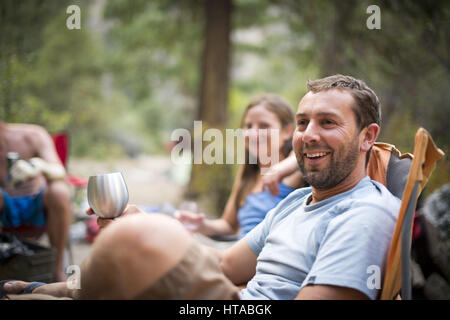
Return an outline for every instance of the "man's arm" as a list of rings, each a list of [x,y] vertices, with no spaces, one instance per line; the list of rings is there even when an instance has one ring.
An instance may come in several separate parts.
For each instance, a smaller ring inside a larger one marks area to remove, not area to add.
[[[309,285],[302,288],[299,293],[295,299],[298,300],[361,300],[365,300],[369,299],[366,295],[359,291],[351,288],[337,286],[327,285]]]
[[[256,271],[257,256],[251,249],[248,245],[245,239],[241,239],[241,240],[231,247],[224,252],[221,258],[221,267],[224,274],[236,285],[240,285],[246,283],[255,275]]]
[[[57,164],[62,165],[62,164],[57,153],[52,139],[49,133],[43,128],[39,126],[33,126],[33,128],[30,132],[31,134],[29,138],[33,147],[35,151],[35,155],[45,161],[49,163],[53,163]]]
[[[29,138],[37,156],[31,159],[30,158],[30,162],[39,170],[45,175],[48,180],[52,180],[61,179],[65,177],[65,169],[59,158],[52,139],[48,132],[43,128],[39,126],[33,127],[31,138]]]

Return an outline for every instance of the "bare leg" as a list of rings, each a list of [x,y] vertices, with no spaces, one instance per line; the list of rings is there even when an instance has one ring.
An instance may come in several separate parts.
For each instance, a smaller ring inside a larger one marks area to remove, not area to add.
[[[182,258],[194,239],[178,221],[161,214],[135,214],[118,219],[110,224],[96,239],[89,255],[81,267],[81,289],[69,289],[66,282],[53,283],[39,287],[32,293],[40,293],[58,297],[71,297],[77,299],[132,299],[148,288],[163,275],[178,263]],[[29,283],[21,281],[11,281],[4,288],[9,294],[16,294],[21,292]]]
[[[48,225],[48,233],[51,246],[57,249],[56,261],[54,273],[56,281],[62,281],[65,279],[65,275],[63,271],[63,258],[64,252],[68,239],[70,225],[71,221],[70,202],[70,191],[68,185],[63,181],[55,181],[50,183],[43,196],[44,207],[47,213]]]
[[[58,297],[71,297],[77,299],[117,299],[156,298],[149,291],[155,283],[182,261],[195,240],[183,226],[176,220],[161,214],[147,214],[143,213],[125,216],[109,224],[96,239],[89,255],[81,267],[81,289],[69,288],[66,282],[62,282],[41,286],[32,292]],[[203,290],[204,298],[233,299],[237,297],[237,290],[221,272],[218,263],[216,271],[222,276],[217,276],[210,272],[203,278],[195,278],[195,273],[209,270],[212,261],[191,252],[196,258],[191,264],[183,264],[183,268],[177,269],[183,278],[178,278],[177,286],[159,287],[164,290],[175,290],[171,292],[163,292],[168,299],[180,296],[180,291],[192,290],[191,294],[199,294]],[[4,289],[9,293],[17,293],[28,284],[21,281],[12,281],[13,288]],[[190,265],[192,270],[184,269]],[[191,272],[194,278],[190,280]],[[183,289],[183,285],[189,286]],[[203,254],[208,254],[205,250]],[[187,282],[183,283],[184,278]]]
[[[124,217],[110,224],[97,238],[88,257],[83,264],[81,272],[81,287],[79,299],[132,299],[149,287],[165,273],[177,264],[182,258],[194,239],[178,221],[161,214],[137,214]]]

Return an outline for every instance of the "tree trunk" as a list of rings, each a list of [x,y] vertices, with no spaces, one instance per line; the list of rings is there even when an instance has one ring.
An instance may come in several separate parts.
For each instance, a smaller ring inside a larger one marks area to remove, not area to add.
[[[230,43],[232,4],[232,0],[205,0],[205,39],[201,70],[202,74],[197,119],[202,121],[203,131],[209,128],[224,130],[227,120],[228,88],[231,44]],[[225,204],[232,183],[231,174],[231,167],[223,164],[208,165],[204,164],[193,164],[187,197],[196,198],[200,201],[208,199],[207,207],[217,214],[221,212]],[[203,142],[203,150],[208,143]],[[201,137],[193,137],[198,140]]]
[[[320,70],[323,77],[329,76],[338,73],[345,74],[347,71],[343,69],[348,67],[348,63],[346,54],[344,50],[345,43],[344,39],[348,33],[349,25],[354,8],[356,4],[354,0],[341,1],[343,2],[332,1],[333,15],[331,19],[328,42],[325,48]]]
[[[227,120],[228,84],[229,77],[230,49],[231,16],[232,4],[231,0],[207,0],[205,6],[206,25],[205,36],[205,44],[202,65],[202,73],[199,108],[198,118],[203,121],[211,125],[223,126]]]

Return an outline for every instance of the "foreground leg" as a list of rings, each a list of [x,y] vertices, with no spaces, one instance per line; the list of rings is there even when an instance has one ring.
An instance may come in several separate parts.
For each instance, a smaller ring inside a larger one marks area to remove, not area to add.
[[[49,240],[52,247],[56,248],[57,252],[54,272],[56,281],[61,281],[65,279],[65,276],[63,270],[63,261],[64,251],[67,244],[71,220],[70,205],[70,191],[68,185],[63,181],[55,181],[50,183],[43,196],[44,207],[47,213],[48,225],[48,230]]]
[[[154,282],[178,262],[194,240],[181,224],[176,220],[157,214],[136,214],[119,219],[110,224],[96,239],[90,254],[81,267],[81,290],[70,290],[65,282],[50,284],[36,288],[32,293],[46,294],[56,297],[68,297],[86,299],[132,299]],[[29,283],[21,281],[10,281],[3,287],[8,294],[19,294]]]
[[[32,293],[41,293],[57,297],[70,297],[78,299],[238,299],[238,290],[225,276],[221,271],[218,259],[211,254],[209,250],[197,243],[185,228],[176,220],[160,214],[137,214],[120,218],[113,222],[97,237],[90,254],[81,267],[81,289],[71,289],[63,282],[41,286]],[[27,283],[15,282],[12,286],[18,286],[17,290],[7,289],[8,293],[20,292]]]

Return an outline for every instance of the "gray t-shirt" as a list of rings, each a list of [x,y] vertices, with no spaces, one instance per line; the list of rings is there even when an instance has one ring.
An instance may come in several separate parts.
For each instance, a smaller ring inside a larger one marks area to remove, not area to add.
[[[248,282],[247,287],[240,292],[240,299],[294,299],[302,287],[311,284],[333,285],[352,288],[362,292],[372,299],[377,299],[384,276],[383,272],[400,206],[400,200],[391,194],[382,184],[364,177],[353,189],[311,205],[306,205],[311,193],[311,188],[302,188],[293,192],[268,213],[265,219],[243,238],[258,257],[255,276]],[[376,280],[377,273],[380,277]]]

